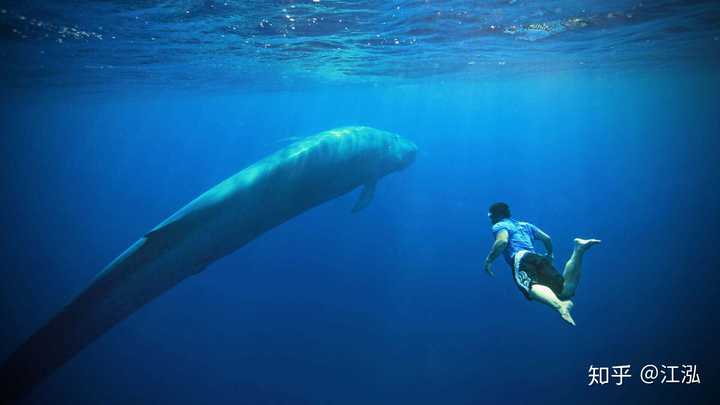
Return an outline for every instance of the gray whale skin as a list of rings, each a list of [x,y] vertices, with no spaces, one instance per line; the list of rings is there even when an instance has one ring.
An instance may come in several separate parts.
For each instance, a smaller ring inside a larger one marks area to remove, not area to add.
[[[326,131],[303,139],[257,162],[215,186],[189,203],[138,240],[97,275],[90,285],[20,346],[4,363],[0,372],[0,388],[4,402],[10,402],[24,396],[36,385],[97,338],[150,301],[186,278],[203,270],[207,265],[236,250],[260,235],[309,209],[361,186],[365,186],[352,212],[359,211],[372,200],[375,183],[381,177],[409,166],[415,159],[416,147],[413,143],[395,134],[368,127],[344,127]]]

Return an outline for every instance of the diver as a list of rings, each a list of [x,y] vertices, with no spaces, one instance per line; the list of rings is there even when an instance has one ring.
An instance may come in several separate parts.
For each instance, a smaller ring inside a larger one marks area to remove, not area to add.
[[[582,259],[587,249],[602,242],[596,239],[574,239],[574,248],[571,256],[565,265],[562,276],[553,266],[553,246],[550,236],[533,224],[512,219],[509,206],[504,201],[490,205],[488,215],[490,219],[495,240],[485,261],[484,268],[489,275],[494,277],[492,263],[502,252],[506,261],[511,268],[515,282],[522,293],[529,300],[535,300],[547,305],[556,310],[565,321],[574,326],[575,324],[570,312],[575,304],[569,299],[574,296],[581,274]],[[537,254],[533,245],[533,240],[541,240],[545,248],[546,255]]]

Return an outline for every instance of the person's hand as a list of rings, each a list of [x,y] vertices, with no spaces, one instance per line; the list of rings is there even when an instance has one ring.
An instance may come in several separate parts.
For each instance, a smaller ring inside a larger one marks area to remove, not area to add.
[[[552,254],[547,254],[544,256],[552,262],[554,262],[554,254],[550,253]]]
[[[486,260],[484,264],[484,269],[490,276],[494,277],[495,275],[492,269],[492,263],[487,260]]]

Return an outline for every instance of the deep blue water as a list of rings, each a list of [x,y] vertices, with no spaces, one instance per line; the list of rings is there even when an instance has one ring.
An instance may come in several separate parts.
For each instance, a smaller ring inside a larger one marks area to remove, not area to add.
[[[0,97],[0,224],[0,357],[4,357],[88,284],[94,275],[135,240],[201,192],[297,138],[342,125],[368,125],[398,133],[419,145],[413,166],[380,181],[373,204],[358,214],[350,214],[357,191],[322,205],[269,232],[161,296],[92,344],[35,389],[25,403],[91,404],[160,403],[366,404],[573,403],[703,403],[720,377],[716,361],[718,272],[720,140],[719,11],[713,2],[587,2],[322,2],[183,2],[177,3],[81,1],[62,6],[30,2],[19,6],[2,3],[3,93]],[[508,201],[516,217],[534,222],[552,235],[559,267],[569,256],[574,236],[599,237],[604,243],[587,254],[573,312],[578,326],[569,328],[549,309],[523,299],[502,259],[496,262],[494,280],[483,273],[482,262],[492,241],[486,207],[498,200]],[[639,370],[645,364],[697,364],[701,385],[641,384]],[[622,385],[588,386],[588,367],[630,364],[632,377]],[[353,21],[349,26],[307,22],[320,18]]]

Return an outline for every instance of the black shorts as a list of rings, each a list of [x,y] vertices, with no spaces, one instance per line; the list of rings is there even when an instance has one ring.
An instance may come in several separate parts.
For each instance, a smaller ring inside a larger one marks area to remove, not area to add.
[[[529,252],[524,252],[524,254],[516,264],[513,269],[514,280],[520,290],[528,300],[531,300],[529,292],[533,284],[540,284],[548,287],[559,296],[562,292],[564,284],[564,278],[554,267],[550,259],[544,256]],[[518,255],[522,254],[519,251]]]

